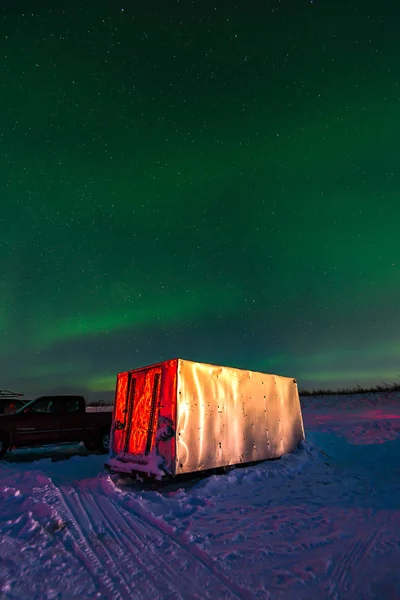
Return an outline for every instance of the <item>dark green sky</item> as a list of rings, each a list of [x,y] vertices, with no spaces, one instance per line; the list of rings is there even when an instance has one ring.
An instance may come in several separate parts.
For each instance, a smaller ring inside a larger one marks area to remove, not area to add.
[[[114,387],[116,372],[177,356],[294,376],[302,387],[336,387],[400,379],[400,36],[400,10],[394,1],[289,0],[269,1],[148,0],[144,2],[2,0],[0,11],[0,221],[0,386],[33,395],[54,389],[104,393]]]

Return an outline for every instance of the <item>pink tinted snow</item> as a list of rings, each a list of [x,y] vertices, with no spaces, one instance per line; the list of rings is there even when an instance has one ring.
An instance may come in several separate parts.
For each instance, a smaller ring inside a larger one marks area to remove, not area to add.
[[[39,451],[21,451],[0,464],[0,596],[3,600],[53,598],[112,598],[116,600],[174,598],[203,599],[226,598],[359,600],[400,599],[400,487],[398,480],[400,445],[400,399],[400,395],[389,399],[342,397],[335,406],[331,399],[315,398],[302,402],[307,440],[296,452],[279,460],[234,470],[222,476],[213,476],[156,490],[110,476],[103,470],[103,456],[71,456],[72,452],[58,448],[55,457],[69,459],[52,462],[47,451],[39,461]]]
[[[382,407],[371,408],[369,403],[365,406],[358,404],[354,407],[328,408],[324,409],[320,403],[316,406],[304,407],[308,427],[314,427],[321,431],[331,431],[344,438],[352,444],[380,444],[397,439],[400,435],[400,402],[396,404],[386,405]]]

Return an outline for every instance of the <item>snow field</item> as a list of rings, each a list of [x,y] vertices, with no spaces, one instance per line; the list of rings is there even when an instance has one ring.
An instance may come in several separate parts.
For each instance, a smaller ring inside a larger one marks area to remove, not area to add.
[[[192,599],[215,598],[376,600],[400,598],[400,395],[387,397],[344,397],[334,402],[331,397],[303,399],[303,410],[307,440],[292,454],[278,460],[232,470],[226,474],[174,483],[157,489],[109,475],[103,470],[104,456],[89,455],[79,447],[60,447],[50,450],[19,451],[0,463],[0,599],[39,600],[85,598],[124,599],[135,598]]]

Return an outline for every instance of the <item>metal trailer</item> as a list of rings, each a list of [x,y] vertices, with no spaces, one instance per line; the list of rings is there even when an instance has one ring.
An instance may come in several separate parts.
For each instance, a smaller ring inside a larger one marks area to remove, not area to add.
[[[109,460],[105,465],[111,472],[158,479],[279,457],[294,450],[305,435],[296,379],[241,369],[189,361],[181,359],[174,359],[153,365],[118,374],[110,444]]]

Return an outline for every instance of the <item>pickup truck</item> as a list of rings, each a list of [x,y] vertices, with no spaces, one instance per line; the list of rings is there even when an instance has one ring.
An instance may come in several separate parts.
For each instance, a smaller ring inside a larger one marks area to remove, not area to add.
[[[6,451],[14,447],[29,447],[65,443],[83,442],[88,450],[98,450],[104,453],[108,452],[109,440],[112,418],[112,412],[87,412],[84,397],[72,395],[65,396],[41,396],[29,402],[11,414],[0,414],[0,460],[5,455]]]

